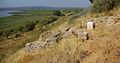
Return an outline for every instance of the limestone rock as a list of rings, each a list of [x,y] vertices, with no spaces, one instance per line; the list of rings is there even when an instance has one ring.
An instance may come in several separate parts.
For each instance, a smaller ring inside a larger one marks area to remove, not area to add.
[[[59,39],[60,32],[56,32],[58,33],[55,33],[48,38],[44,40],[45,41],[40,40],[30,43],[26,43],[26,44],[25,47],[26,45],[26,50],[29,51],[34,51],[39,50],[43,48],[47,48],[55,46]]]
[[[25,45],[27,47],[25,49],[28,51],[33,51],[38,50],[42,48],[44,48],[44,47],[46,44],[46,42],[40,42],[34,41],[36,42],[28,43]]]
[[[84,31],[80,29],[81,30],[79,30],[76,32],[78,36],[78,38],[84,40],[88,40],[88,32],[84,32]]]
[[[88,23],[87,21],[87,30],[93,30],[94,26],[94,22],[89,21]]]

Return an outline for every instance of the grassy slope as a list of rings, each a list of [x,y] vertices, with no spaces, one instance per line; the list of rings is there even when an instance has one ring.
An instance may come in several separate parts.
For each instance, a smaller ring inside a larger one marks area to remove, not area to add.
[[[67,20],[63,20],[63,19],[67,17],[67,15],[63,17],[59,16],[56,16],[57,18],[62,17],[56,21],[58,22],[54,22],[49,24],[44,25],[41,23],[41,21],[45,20],[50,17],[52,16],[53,11],[51,10],[36,10],[32,11],[28,11],[22,14],[29,14],[27,15],[16,15],[8,17],[2,18],[0,18],[1,22],[0,20],[1,23],[0,24],[2,26],[0,31],[6,29],[13,28],[19,25],[24,24],[24,23],[26,20],[29,21],[33,21],[40,20],[40,22],[40,23],[37,24],[34,30],[28,32],[22,33],[19,37],[8,39],[4,39],[0,40],[0,52],[1,50],[0,55],[0,60],[6,59],[7,58],[18,51],[19,50],[20,50],[25,47],[25,44],[29,42],[32,42],[38,39],[40,34],[47,30],[50,30],[54,28],[54,30],[57,30],[57,27],[65,22]],[[41,30],[41,25],[43,25],[43,26]],[[62,19],[63,21],[61,21]]]
[[[32,42],[39,38],[39,34],[48,29],[50,29],[49,27],[44,30],[45,29],[41,29],[41,25],[43,24],[39,23],[38,23],[33,31],[28,32],[20,34],[22,35],[20,36],[15,38],[9,39],[2,39],[1,37],[0,44],[0,60],[5,58],[6,57],[7,57],[12,54],[19,50],[19,49],[23,48],[25,43],[30,42]],[[46,18],[51,16],[53,12],[52,10],[37,10],[33,11],[28,11],[23,14],[29,14],[27,15],[16,15],[8,17],[0,18],[0,31],[4,30],[8,30],[14,28],[12,29],[16,29],[15,27],[19,26],[20,25],[24,24],[25,21],[32,21],[41,20],[41,21],[46,19]]]
[[[78,38],[77,38],[73,35],[69,37],[62,39],[58,45],[54,48],[47,49],[43,50],[40,52],[32,53],[32,54],[24,52],[21,48],[22,47],[24,47],[24,45],[26,42],[30,42],[35,40],[39,38],[39,34],[40,34],[39,30],[37,30],[37,29],[28,33],[23,34],[21,37],[13,39],[7,40],[5,40],[3,44],[1,42],[1,48],[4,48],[0,50],[4,51],[1,53],[9,56],[14,49],[16,53],[12,54],[6,61],[6,63],[48,63],[52,62],[65,63],[98,63],[96,62],[101,63],[107,62],[110,63],[116,63],[118,62],[120,58],[119,57],[119,48],[120,42],[119,44],[120,39],[116,39],[115,36],[120,37],[119,34],[120,29],[119,28],[120,26],[118,25],[111,27],[107,30],[103,26],[103,24],[99,24],[100,20],[97,21],[99,22],[96,22],[99,26],[95,28],[95,30],[91,32],[92,31],[87,31],[92,34],[90,40],[84,42],[78,41]],[[58,21],[56,25],[52,26],[51,25],[45,26],[52,28],[49,30],[58,31],[70,25],[70,27],[71,25],[70,23],[69,25],[67,21],[68,17],[63,17],[65,18],[60,19],[60,21]],[[77,26],[78,25],[82,26],[83,24],[82,22],[87,20],[90,19],[95,18],[97,16],[98,18],[98,16],[99,15],[89,15],[73,20],[77,23],[74,23],[74,25],[71,26]],[[117,16],[115,15],[120,13],[117,11],[111,11],[110,15],[112,15]],[[100,16],[99,17],[103,16],[106,16],[102,14]],[[20,49],[19,50],[19,51],[16,50]],[[17,40],[17,45],[16,43]],[[8,43],[11,42],[13,43]],[[8,47],[5,46],[7,45]],[[9,53],[4,53],[7,52]],[[59,27],[58,25],[59,23]],[[107,31],[107,35],[106,33]],[[113,32],[115,33],[112,33]],[[24,39],[25,38],[27,39]],[[19,46],[21,47],[18,47]]]
[[[57,20],[57,22],[54,22],[50,24],[45,27],[49,27],[50,29],[48,30],[59,31],[61,28],[64,28],[64,25],[67,25],[66,19],[69,17],[66,15],[66,16],[62,17],[61,18]],[[32,55],[29,56],[27,56],[28,54],[27,53],[23,51],[23,49],[20,47],[19,51],[16,52],[16,53],[12,54],[9,59],[7,60],[8,62],[9,63],[9,61],[11,62],[11,59],[13,62],[12,63],[13,63],[19,60],[20,58],[28,58],[28,59],[26,59],[25,61],[23,61],[23,63],[28,60],[30,60]],[[31,37],[29,37],[29,35],[27,35],[29,39],[28,40],[26,39],[25,40],[27,40],[27,41],[20,41],[20,42],[22,42],[23,44],[21,44],[23,47],[25,47],[25,44],[26,42],[31,42],[31,40],[30,39],[33,39],[34,37],[31,38]],[[31,35],[31,36],[35,36],[36,40],[39,38],[40,33],[38,35],[37,34]],[[23,40],[24,37],[22,37],[20,38],[21,40]],[[18,47],[19,45],[17,45],[13,47]],[[15,55],[16,59],[13,58]],[[36,33],[38,33],[39,31],[36,31]],[[12,43],[10,43],[12,46],[14,43],[13,44]],[[7,47],[3,48],[3,50]],[[30,34],[33,34],[33,33],[30,33]],[[26,38],[26,35],[25,35],[25,38]],[[16,41],[20,39],[15,40]],[[19,44],[19,41],[18,41],[18,44]],[[24,56],[27,56],[27,57],[24,57]],[[9,46],[10,48],[11,46]],[[21,61],[19,61],[21,63]],[[35,41],[35,40],[32,40]],[[3,46],[4,47],[5,45]],[[10,54],[7,54],[10,55]],[[51,26],[51,25],[53,25]],[[7,44],[9,43],[9,42]],[[6,51],[8,51],[6,50]],[[33,54],[34,55],[34,53]],[[14,61],[14,60],[16,60]],[[61,26],[62,26],[62,27]],[[36,36],[35,35],[36,35]],[[11,50],[11,49],[10,49]],[[36,53],[35,54],[36,54]],[[19,55],[20,54],[20,55]],[[24,60],[24,59],[23,59]]]
[[[26,53],[22,50],[21,50],[14,54],[10,56],[8,60],[7,59],[7,63],[10,63],[12,60],[12,63],[48,63],[53,62],[62,63],[115,63],[119,62],[120,56],[119,49],[120,51],[120,31],[120,25],[115,25],[111,27],[105,28],[103,22],[100,22],[102,21],[98,19],[95,23],[97,25],[93,31],[88,31],[90,35],[90,39],[84,42],[78,41],[79,39],[77,38],[73,35],[68,37],[61,40],[60,39],[60,43],[54,48],[47,49],[43,50],[40,51],[42,52],[30,53]],[[89,13],[89,15],[79,18],[73,21],[78,22],[73,24],[76,24],[72,26],[77,26],[77,25],[81,26],[85,23],[81,23],[89,19],[94,19],[96,15],[90,15]],[[68,22],[66,22],[68,18],[66,18],[60,21],[66,20],[65,21],[65,22],[60,25],[62,26],[54,27],[53,28],[52,30],[56,31],[64,28],[70,24],[65,24]],[[115,16],[120,13],[118,12],[120,11],[111,11],[112,15]],[[98,17],[102,17],[100,16],[104,14],[102,14]],[[103,18],[99,18],[101,19]]]

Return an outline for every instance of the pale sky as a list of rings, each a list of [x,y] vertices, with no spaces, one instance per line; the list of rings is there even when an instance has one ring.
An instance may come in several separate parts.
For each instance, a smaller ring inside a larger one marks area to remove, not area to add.
[[[0,8],[3,7],[18,7],[31,6],[41,6],[54,7],[86,7],[90,5],[90,4],[89,0],[0,0]]]

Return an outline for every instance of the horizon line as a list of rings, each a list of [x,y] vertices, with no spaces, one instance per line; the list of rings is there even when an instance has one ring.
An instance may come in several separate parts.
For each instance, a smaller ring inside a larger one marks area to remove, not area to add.
[[[89,6],[84,6],[80,7],[76,6],[77,7],[73,6],[74,7],[70,6],[64,6],[66,7],[58,6],[57,7],[51,6],[17,6],[13,7],[0,7],[1,8],[13,8],[26,7],[45,7],[58,8],[85,8]]]

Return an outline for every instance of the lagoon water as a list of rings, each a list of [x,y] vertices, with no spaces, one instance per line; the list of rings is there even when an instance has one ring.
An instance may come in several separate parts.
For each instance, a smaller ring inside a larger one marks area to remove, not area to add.
[[[0,17],[5,17],[13,15],[8,13],[13,12],[11,11],[6,11],[2,10],[4,11],[0,11]]]

